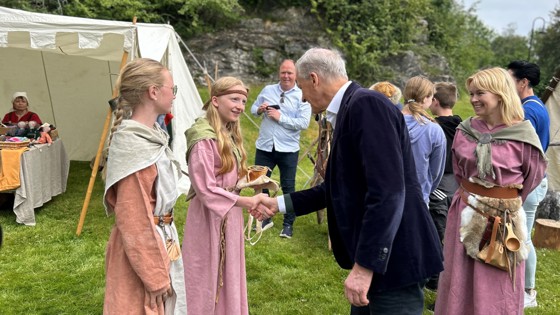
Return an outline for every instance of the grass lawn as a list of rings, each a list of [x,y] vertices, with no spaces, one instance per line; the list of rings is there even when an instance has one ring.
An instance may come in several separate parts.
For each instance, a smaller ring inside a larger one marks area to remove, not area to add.
[[[4,243],[0,251],[0,314],[101,314],[104,294],[104,263],[105,247],[114,219],[106,217],[102,204],[103,183],[98,179],[96,183],[82,233],[79,238],[75,234],[90,175],[89,163],[72,161],[67,191],[35,211],[37,224],[34,228],[15,223],[15,214],[9,209],[0,209],[0,223],[4,230]],[[246,255],[249,304],[251,314],[281,315],[290,314],[349,314],[349,306],[343,295],[343,282],[348,272],[339,268],[327,246],[327,224],[318,225],[315,214],[297,218],[294,228],[294,237],[290,240],[278,238],[281,227],[282,217],[274,218],[275,226],[266,232],[255,246],[246,245]],[[526,314],[560,314],[560,274],[557,267],[560,263],[560,252],[546,250],[538,250],[539,263],[537,272],[538,308],[527,310]],[[244,116],[241,120],[251,163],[254,158],[254,141],[258,131]],[[182,235],[187,206],[183,195],[176,206],[176,223]],[[311,128],[303,133],[302,154],[317,135],[316,125],[312,120]],[[455,111],[464,118],[471,115],[470,107],[463,97]],[[312,166],[305,157],[299,165],[306,174],[312,174]],[[297,189],[302,189],[307,179],[302,172],[298,172]],[[256,87],[251,90],[251,95],[247,107],[251,105],[261,87]],[[427,290],[426,303],[433,303],[435,295]],[[277,170],[272,176],[278,179]]]

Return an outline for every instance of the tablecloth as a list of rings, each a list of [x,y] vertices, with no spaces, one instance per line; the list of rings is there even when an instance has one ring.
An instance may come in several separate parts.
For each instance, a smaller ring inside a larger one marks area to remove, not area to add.
[[[57,139],[49,146],[46,144],[35,145],[23,154],[21,159],[20,180],[21,186],[15,190],[14,206],[13,210],[16,215],[16,222],[30,226],[36,226],[34,209],[40,207],[54,196],[64,193],[66,189],[70,163],[62,141],[63,140]]]

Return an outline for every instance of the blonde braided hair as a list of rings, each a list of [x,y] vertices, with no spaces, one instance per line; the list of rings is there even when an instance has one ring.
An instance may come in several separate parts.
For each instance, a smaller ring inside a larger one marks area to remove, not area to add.
[[[121,123],[123,119],[129,119],[135,106],[141,103],[143,95],[150,86],[162,86],[164,82],[163,72],[166,68],[158,61],[146,58],[140,58],[132,61],[125,66],[121,71],[116,83],[116,87],[119,91],[119,95],[117,99],[117,107],[114,113],[115,119],[111,131],[110,143],[113,134]]]
[[[433,97],[435,88],[434,84],[426,78],[421,76],[416,76],[409,79],[406,84],[404,90],[404,94],[405,104],[403,111],[408,110],[417,121],[421,124],[425,123],[422,117],[424,117],[430,121],[435,122],[435,121],[426,111],[422,106],[423,100],[427,97]]]

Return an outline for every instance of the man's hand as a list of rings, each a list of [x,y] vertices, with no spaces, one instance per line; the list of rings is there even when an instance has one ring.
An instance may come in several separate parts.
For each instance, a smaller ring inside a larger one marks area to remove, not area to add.
[[[278,110],[274,108],[270,107],[266,109],[266,113],[267,117],[271,118],[272,119],[277,122],[281,119],[280,118],[281,114],[279,110]]]
[[[266,195],[267,194],[261,194],[263,195],[261,198],[260,202],[265,206],[274,214],[275,214],[279,211],[278,206],[277,198],[272,198]]]
[[[344,283],[345,289],[345,295],[348,300],[352,305],[360,307],[361,306],[365,306],[369,304],[369,299],[368,301],[367,295],[373,276],[373,271],[366,268],[362,267],[355,263],[350,273]]]
[[[269,218],[275,215],[274,214],[279,211],[271,209],[266,205],[271,203],[266,199],[273,199],[264,194],[259,194],[251,197],[252,205],[247,209],[252,216],[261,221]]]
[[[264,112],[265,112],[268,106],[269,106],[268,102],[263,102],[258,108],[257,110],[257,114],[260,115]]]

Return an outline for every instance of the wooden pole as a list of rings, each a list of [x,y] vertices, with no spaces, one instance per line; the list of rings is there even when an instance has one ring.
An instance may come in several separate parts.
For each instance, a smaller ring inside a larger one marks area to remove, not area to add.
[[[209,96],[210,99],[211,97],[211,93],[212,83],[210,79],[210,77],[206,71],[205,76],[205,80],[207,85]]]
[[[77,236],[80,236],[87,212],[93,188],[96,178],[98,171],[99,164],[102,154],[103,149],[108,132],[111,119],[112,115],[112,111],[110,107],[105,120],[101,137],[95,159],[89,183],[83,205],[76,233]],[[120,70],[126,65],[128,58],[128,52],[124,51],[122,56],[121,63],[119,69]],[[118,91],[115,87],[112,94],[112,98],[118,97]],[[135,24],[137,19],[135,16],[132,23]]]
[[[218,64],[216,61],[215,66],[214,75],[214,79],[217,80],[218,78]]]

